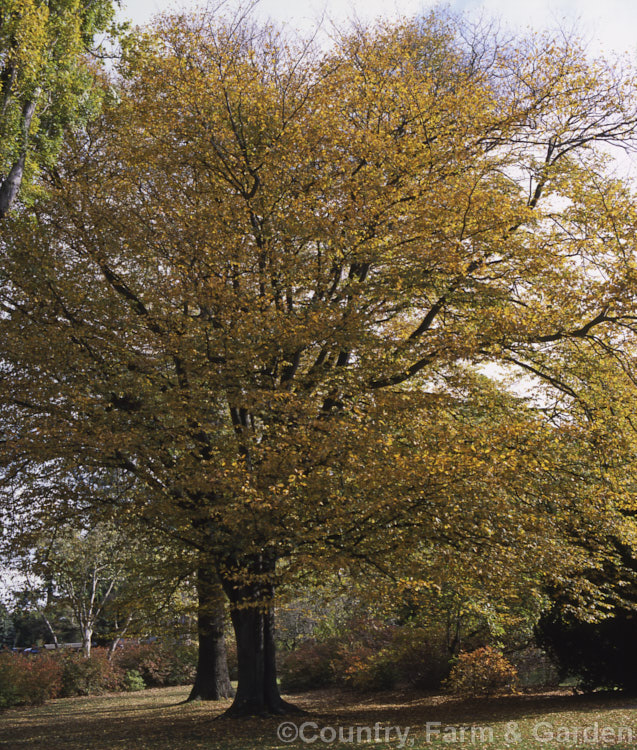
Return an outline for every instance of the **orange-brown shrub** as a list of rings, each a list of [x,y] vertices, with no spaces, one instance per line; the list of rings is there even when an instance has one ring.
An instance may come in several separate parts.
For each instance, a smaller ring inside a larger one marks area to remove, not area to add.
[[[448,678],[443,685],[448,692],[460,696],[484,696],[502,692],[514,692],[517,684],[517,670],[502,654],[491,647],[486,646],[471,652],[460,654]]]
[[[62,686],[62,666],[60,660],[53,655],[45,654],[22,655],[7,652],[0,654],[0,708],[4,708],[17,705],[39,705],[50,699],[60,695]]]

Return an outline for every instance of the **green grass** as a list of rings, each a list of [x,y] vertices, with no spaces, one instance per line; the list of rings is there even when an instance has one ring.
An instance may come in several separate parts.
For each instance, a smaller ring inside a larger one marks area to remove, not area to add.
[[[274,750],[308,748],[412,748],[416,750],[441,750],[445,748],[497,750],[553,750],[607,748],[630,750],[637,748],[637,700],[619,695],[581,697],[561,693],[466,701],[404,692],[362,697],[351,694],[325,691],[297,696],[295,702],[309,713],[293,718],[288,731],[295,732],[303,725],[307,741],[286,742],[276,736],[281,719],[230,720],[217,718],[227,704],[183,704],[188,688],[172,688],[98,697],[54,700],[40,707],[12,709],[0,713],[0,747],[9,750],[196,750]],[[633,735],[616,742],[621,727],[629,728]],[[352,741],[338,742],[339,731],[347,741],[351,733]],[[606,738],[601,732],[608,727]]]

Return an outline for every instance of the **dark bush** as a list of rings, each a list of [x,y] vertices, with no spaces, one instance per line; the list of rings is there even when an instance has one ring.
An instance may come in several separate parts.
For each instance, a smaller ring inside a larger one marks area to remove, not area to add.
[[[519,686],[523,689],[536,689],[556,687],[560,684],[560,676],[556,665],[542,649],[530,647],[513,651],[507,655],[510,661],[516,669],[518,673]]]
[[[309,639],[302,642],[296,649],[281,655],[279,662],[279,673],[282,690],[292,692],[310,690],[337,684],[337,669],[334,662],[337,657],[338,641],[332,639],[321,641],[314,639]]]
[[[360,647],[356,649],[350,649],[342,652],[342,659],[345,682],[347,686],[360,691],[368,691],[389,690],[395,686],[399,678],[399,672],[394,653],[389,647],[376,652],[370,652],[370,648]]]
[[[238,665],[236,641],[235,641],[234,637],[230,638],[226,637],[225,643],[226,647],[227,661],[229,676],[231,681],[235,681],[238,680]]]
[[[618,610],[615,615],[599,622],[585,622],[562,612],[556,607],[541,619],[536,630],[537,641],[548,653],[558,666],[561,678],[575,677],[582,688],[589,690],[597,688],[620,688],[633,691],[637,689],[637,648],[636,644],[637,614],[631,610]]]
[[[448,677],[451,668],[450,661],[450,654],[442,636],[433,631],[421,627],[406,626],[396,629],[392,640],[391,651],[397,667],[400,683],[420,689],[433,690],[439,688],[444,679]]]
[[[160,648],[168,665],[167,673],[164,684],[167,686],[178,686],[192,684],[195,678],[198,653],[198,647],[193,644],[189,645],[181,643],[174,644],[161,644]]]

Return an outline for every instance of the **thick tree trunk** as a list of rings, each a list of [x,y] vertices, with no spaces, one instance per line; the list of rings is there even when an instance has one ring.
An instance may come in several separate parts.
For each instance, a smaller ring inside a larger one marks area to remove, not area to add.
[[[188,701],[199,700],[214,701],[232,697],[234,693],[229,677],[224,632],[224,615],[222,598],[223,594],[217,576],[204,566],[200,566],[197,577],[198,603],[198,636],[199,640],[197,669],[196,676]]]
[[[237,644],[238,676],[238,686],[234,702],[224,715],[232,717],[275,715],[301,712],[281,698],[277,682],[274,632],[273,585],[268,579],[274,572],[274,562],[266,561],[260,556],[250,560],[246,572],[252,581],[240,584],[229,578],[222,578],[223,587],[231,603],[231,616]]]

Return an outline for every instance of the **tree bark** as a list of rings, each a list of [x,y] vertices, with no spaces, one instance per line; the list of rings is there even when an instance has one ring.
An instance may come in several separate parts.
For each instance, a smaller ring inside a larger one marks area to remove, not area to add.
[[[58,649],[59,644],[56,632],[51,623],[49,619],[42,610],[42,617],[51,635],[55,649]]]
[[[26,161],[26,157],[23,153],[17,160],[12,167],[8,175],[4,180],[0,182],[0,220],[6,215],[17,197],[22,180]]]
[[[23,105],[22,115],[23,149],[21,154],[15,162],[5,179],[0,181],[0,221],[7,214],[17,197],[22,183],[26,162],[27,150],[27,146],[31,124],[37,103],[37,94]]]
[[[187,701],[197,700],[214,701],[235,696],[229,677],[224,632],[224,615],[222,599],[223,593],[217,577],[210,569],[203,565],[198,569],[197,580],[198,602],[198,635],[199,641],[197,670],[194,684]]]
[[[249,560],[245,572],[249,579],[243,584],[222,575],[222,584],[231,604],[231,617],[237,644],[238,676],[238,687],[233,704],[224,714],[230,717],[281,715],[289,713],[300,713],[299,709],[282,699],[277,682],[273,603],[274,587],[269,577],[274,573],[274,561],[266,561],[262,555]]]
[[[92,641],[93,629],[85,625],[82,629],[82,651],[84,655],[87,660],[91,655],[91,649]]]
[[[116,621],[115,626],[117,634],[113,639],[108,650],[108,660],[111,661],[119,645],[123,640],[134,617],[133,613],[129,613],[126,619],[124,626],[120,628]]]

